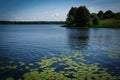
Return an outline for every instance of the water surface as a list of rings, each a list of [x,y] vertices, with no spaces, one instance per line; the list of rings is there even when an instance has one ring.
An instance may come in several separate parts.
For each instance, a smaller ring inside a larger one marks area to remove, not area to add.
[[[108,68],[108,72],[113,72],[113,74],[111,75],[120,76],[120,29],[111,29],[103,28],[95,29],[97,28],[83,29],[73,29],[63,28],[59,26],[61,25],[0,25],[0,67],[2,67],[10,65],[18,65],[21,63],[19,62],[24,62],[25,64],[23,67],[17,66],[17,69],[13,70],[13,69],[6,68],[4,69],[0,68],[0,79],[3,80],[8,77],[16,76],[15,78],[17,79],[26,72],[30,71],[28,70],[18,70],[22,68],[23,68],[31,63],[34,63],[38,61],[42,60],[43,57],[51,58],[54,54],[55,57],[61,57],[59,56],[63,54],[67,56],[68,56],[72,54],[72,52],[78,52],[83,53],[84,56],[86,60],[86,63],[99,63],[99,66],[104,68]],[[29,68],[35,68],[39,66],[37,65],[35,65]]]

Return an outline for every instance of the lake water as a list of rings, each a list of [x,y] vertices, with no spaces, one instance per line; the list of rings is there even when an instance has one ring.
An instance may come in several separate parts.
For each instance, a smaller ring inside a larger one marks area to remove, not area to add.
[[[39,67],[39,65],[34,63],[42,60],[44,58],[51,59],[53,56],[57,58],[61,57],[61,55],[70,56],[75,52],[77,52],[82,53],[86,61],[84,62],[87,64],[99,63],[98,67],[102,68],[106,68],[108,69],[107,71],[112,75],[116,76],[120,76],[120,29],[113,29],[101,28],[95,29],[97,28],[83,29],[71,29],[59,27],[62,25],[0,25],[0,80],[4,80],[9,77],[13,77],[16,80],[21,77],[24,73],[29,72],[29,69],[31,69]],[[57,69],[61,70],[60,66],[52,65],[53,67],[57,67]],[[42,70],[40,68],[39,72]]]

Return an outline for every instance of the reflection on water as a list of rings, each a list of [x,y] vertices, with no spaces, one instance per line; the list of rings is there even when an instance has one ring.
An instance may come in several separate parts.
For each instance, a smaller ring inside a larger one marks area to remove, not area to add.
[[[119,30],[115,29],[91,29],[90,32],[90,36],[89,43],[90,47],[97,48],[101,49],[100,48],[117,49],[120,49],[120,42],[119,44],[120,39],[120,35],[118,34],[120,34],[120,30],[118,29]]]
[[[82,50],[80,51],[87,49],[88,45],[89,37],[89,29],[67,29],[68,40],[68,44],[71,50]]]
[[[92,64],[95,63],[99,63],[99,67],[102,68],[107,68],[109,72],[110,72],[114,75],[120,76],[120,49],[120,30],[118,29],[101,29],[103,28],[95,29],[73,29],[61,28],[57,25],[5,25],[0,25],[0,80],[5,80],[6,77],[11,77],[15,76],[16,80],[20,77],[26,72],[35,70],[35,71],[39,72],[40,63],[43,58],[51,58],[49,59],[45,59],[45,63],[47,63],[42,66],[46,66],[52,64],[53,67],[59,69],[67,67],[63,64],[65,66],[56,65],[58,64],[53,64],[54,63],[61,61],[67,61],[70,66],[75,68],[73,69],[77,69],[76,67],[72,65],[71,61],[74,61],[70,56],[74,57],[76,59],[83,59],[76,56],[81,55],[85,58],[86,62],[81,66],[84,66],[86,70],[86,63]],[[72,54],[72,50],[74,52],[79,52],[76,54],[74,54],[74,56],[68,54]],[[62,58],[60,58],[60,57],[63,53],[66,57]],[[77,62],[75,65],[79,66]],[[80,52],[81,54],[78,53]]]

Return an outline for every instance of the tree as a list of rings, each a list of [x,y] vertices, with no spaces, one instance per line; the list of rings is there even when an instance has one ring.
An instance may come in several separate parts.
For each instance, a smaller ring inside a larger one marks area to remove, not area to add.
[[[80,6],[77,10],[76,17],[76,22],[77,26],[82,27],[91,25],[90,24],[90,13],[88,9],[84,6]]]
[[[115,20],[116,19],[120,19],[120,12],[116,13],[114,15]]]
[[[104,19],[114,18],[113,17],[114,13],[110,10],[107,10],[104,14]]]
[[[73,25],[75,22],[76,13],[77,9],[76,7],[72,7],[67,15],[66,24],[69,26],[73,26]]]
[[[99,19],[103,19],[104,15],[103,11],[99,11],[97,15],[98,15]]]
[[[66,23],[67,26],[74,27],[80,27],[89,26],[90,24],[90,13],[88,9],[84,6],[81,6],[77,8],[76,7],[72,7],[69,12],[67,16]]]
[[[92,24],[95,25],[99,25],[100,23],[100,21],[97,15],[98,14],[92,13],[91,16]]]

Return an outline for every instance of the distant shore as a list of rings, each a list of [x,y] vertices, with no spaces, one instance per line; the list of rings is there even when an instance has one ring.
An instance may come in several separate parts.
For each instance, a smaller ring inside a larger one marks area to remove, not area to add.
[[[0,24],[65,24],[65,22],[63,21],[0,21]]]
[[[65,21],[0,21],[0,25],[4,25],[15,24],[27,24],[25,25],[30,24],[62,24],[62,27],[73,28],[68,26],[65,25]],[[100,24],[98,25],[92,25],[85,28],[120,28],[120,19],[116,19],[118,20],[112,18],[110,19],[108,19],[100,20]],[[72,27],[74,28],[76,27]],[[81,28],[83,28],[82,26]]]
[[[112,18],[110,19],[108,19],[100,20],[100,24],[98,25],[91,25],[86,27],[82,26],[84,27],[81,26],[77,27],[70,27],[66,25],[61,26],[63,27],[72,28],[120,28],[120,19],[116,19]]]

